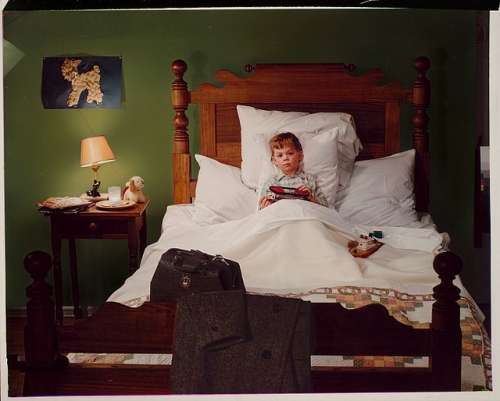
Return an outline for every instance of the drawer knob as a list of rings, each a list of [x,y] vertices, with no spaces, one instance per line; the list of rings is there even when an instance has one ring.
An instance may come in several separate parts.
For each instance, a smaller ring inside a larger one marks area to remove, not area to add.
[[[89,227],[89,230],[94,231],[97,229],[97,224],[95,222],[91,222],[88,227]]]

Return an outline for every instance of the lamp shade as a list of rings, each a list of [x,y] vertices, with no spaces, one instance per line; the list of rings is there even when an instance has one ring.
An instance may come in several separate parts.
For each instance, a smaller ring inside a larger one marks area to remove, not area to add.
[[[81,159],[80,163],[81,167],[95,166],[109,162],[114,161],[115,157],[104,135],[89,137],[81,140]]]

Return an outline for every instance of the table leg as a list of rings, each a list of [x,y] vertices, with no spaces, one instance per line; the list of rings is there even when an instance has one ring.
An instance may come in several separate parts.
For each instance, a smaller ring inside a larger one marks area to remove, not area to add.
[[[137,228],[137,219],[129,219],[128,226],[128,239],[129,261],[129,273],[133,273],[138,267],[139,240],[139,231]]]
[[[61,326],[63,321],[62,294],[62,284],[61,261],[61,237],[56,233],[60,230],[57,229],[57,223],[53,218],[51,221],[51,237],[52,257],[53,279],[54,284],[55,304],[55,308],[56,320]]]
[[[83,318],[83,314],[80,305],[80,299],[78,278],[77,265],[77,259],[75,242],[75,238],[69,238],[69,247],[70,267],[72,290],[73,305],[74,311],[74,317],[77,319]]]
[[[143,223],[140,232],[140,251],[139,258],[142,258],[145,248],[147,244],[147,223],[146,214],[144,211],[143,218]]]

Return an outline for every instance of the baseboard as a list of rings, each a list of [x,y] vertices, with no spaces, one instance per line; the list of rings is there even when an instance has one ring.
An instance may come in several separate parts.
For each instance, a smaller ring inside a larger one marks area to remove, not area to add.
[[[26,307],[15,307],[13,308],[7,308],[6,313],[7,318],[27,318],[27,311]],[[90,316],[94,313],[97,308],[93,306],[81,307],[84,317]],[[63,306],[63,317],[68,318],[73,317],[73,306]]]

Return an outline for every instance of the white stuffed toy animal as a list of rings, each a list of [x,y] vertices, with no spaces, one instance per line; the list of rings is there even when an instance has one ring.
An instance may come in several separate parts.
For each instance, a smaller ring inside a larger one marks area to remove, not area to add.
[[[138,203],[143,203],[147,200],[142,190],[144,187],[144,179],[138,176],[132,176],[129,180],[125,185],[123,196],[123,200],[127,200],[132,201]]]

